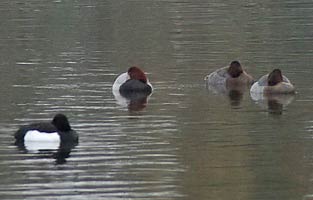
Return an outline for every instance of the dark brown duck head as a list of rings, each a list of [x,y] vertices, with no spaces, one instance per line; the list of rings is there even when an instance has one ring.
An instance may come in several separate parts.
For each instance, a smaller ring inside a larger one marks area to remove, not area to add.
[[[228,74],[233,78],[236,78],[240,76],[243,72],[242,66],[241,65],[239,61],[232,61],[228,69],[227,70]]]
[[[280,69],[274,69],[268,76],[268,86],[274,86],[279,83],[282,82],[283,82],[283,78],[282,73]]]

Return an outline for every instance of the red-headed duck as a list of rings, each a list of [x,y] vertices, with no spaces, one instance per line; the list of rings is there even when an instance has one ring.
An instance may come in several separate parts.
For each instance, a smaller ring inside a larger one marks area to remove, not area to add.
[[[138,104],[138,102],[142,102],[142,103],[141,107],[144,108],[147,102],[147,97],[152,93],[153,89],[153,88],[146,75],[139,67],[135,66],[129,68],[127,72],[120,74],[115,80],[112,87],[112,91],[118,103],[119,104],[123,106],[128,107],[132,110],[133,106]]]
[[[121,93],[132,93],[134,92],[151,93],[153,89],[146,75],[139,67],[134,66],[129,68],[127,72],[120,74],[115,80],[112,89],[114,93],[114,91],[118,91]]]

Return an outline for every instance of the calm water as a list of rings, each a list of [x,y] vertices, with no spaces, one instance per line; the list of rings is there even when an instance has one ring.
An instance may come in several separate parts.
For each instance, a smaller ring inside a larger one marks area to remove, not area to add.
[[[241,1],[168,0],[94,1],[77,0],[73,1],[4,0],[0,4],[0,67],[1,71],[0,88],[1,98],[0,111],[0,199],[197,199],[236,199],[245,200],[264,199],[301,200],[313,199],[313,91],[312,87],[313,39],[313,2],[308,0],[272,1],[245,0]],[[274,101],[253,101],[247,91],[243,96],[215,93],[206,89],[203,78],[207,74],[235,59],[239,59],[250,73],[257,78],[276,67],[280,67],[297,88],[298,94],[288,99],[282,98],[287,104],[282,105]],[[80,135],[80,144],[68,152],[28,152],[15,146],[12,134],[21,125],[40,120],[49,120],[58,112],[66,113],[73,127]],[[110,89],[115,77],[134,64],[141,66],[148,74],[155,89],[146,107],[139,111],[118,105]]]

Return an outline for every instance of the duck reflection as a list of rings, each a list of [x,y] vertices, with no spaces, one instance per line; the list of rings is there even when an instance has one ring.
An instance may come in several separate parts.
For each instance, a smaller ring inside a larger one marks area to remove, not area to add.
[[[251,94],[251,98],[261,107],[268,110],[269,113],[273,115],[282,115],[283,113],[284,108],[290,104],[294,99],[295,95],[293,94],[262,94],[258,95],[253,93],[249,93]]]
[[[45,158],[51,158],[55,159],[55,163],[58,164],[64,164],[68,161],[66,159],[70,157],[70,154],[73,148],[74,149],[78,144],[78,142],[61,142],[61,144],[57,144],[49,142],[45,142],[37,143],[39,142],[33,143],[27,142],[29,143],[19,142],[15,142],[15,144],[19,150],[25,153],[29,153],[36,154],[36,158],[42,159]]]
[[[241,102],[243,98],[243,92],[238,90],[229,90],[228,93],[228,98],[229,96],[231,106],[236,107],[236,106],[240,106]]]
[[[140,111],[147,107],[148,99],[151,95],[151,93],[141,92],[113,92],[115,98],[117,102],[117,104],[121,105],[123,107],[127,107],[129,111]]]
[[[212,93],[226,96],[229,98],[230,104],[231,106],[236,107],[240,106],[241,103],[243,99],[244,94],[247,90],[249,88],[245,85],[239,85],[233,86],[235,85],[211,84],[207,83],[206,86],[209,92],[213,92]]]

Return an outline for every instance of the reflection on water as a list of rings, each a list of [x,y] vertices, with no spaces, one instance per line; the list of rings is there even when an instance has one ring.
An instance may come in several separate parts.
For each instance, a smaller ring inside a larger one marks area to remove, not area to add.
[[[118,91],[113,91],[113,94],[118,105],[122,106],[123,107],[127,107],[129,111],[140,111],[147,107],[148,102],[148,98],[152,95],[140,92],[132,93],[128,93],[123,95]]]
[[[283,104],[281,104],[277,101],[273,99],[269,99],[268,102],[268,109],[270,114],[281,115],[283,111]]]
[[[249,93],[249,89],[248,86],[244,85],[227,86],[226,84],[209,84],[205,79],[205,84],[208,91],[210,93],[224,96],[229,98],[230,104],[233,108],[240,107],[243,97],[245,93]]]
[[[128,105],[129,110],[134,111],[138,111],[142,110],[146,107],[147,103],[148,96],[146,95],[137,95],[139,96],[135,95],[137,96],[130,98],[130,101]]]
[[[38,159],[43,158],[51,158],[55,159],[55,163],[58,164],[64,164],[66,163],[66,159],[70,157],[70,154],[73,148],[79,144],[76,142],[56,142],[58,143],[52,142],[27,142],[29,141],[21,142],[17,142],[16,140],[15,144],[20,152],[24,153],[35,154]]]
[[[293,1],[195,1],[185,0],[139,1],[56,1],[46,2],[31,0],[23,2],[13,0],[0,2],[1,29],[0,34],[0,65],[2,76],[0,82],[0,112],[0,161],[1,176],[0,193],[1,199],[199,199],[280,199],[289,200],[311,198],[313,193],[312,181],[313,145],[312,103],[313,91],[311,87],[312,59],[313,3],[307,0]],[[203,83],[203,77],[231,60],[239,60],[256,79],[274,68],[281,68],[297,87],[298,94],[289,100],[273,98],[254,101],[247,90],[243,92],[228,90],[223,93],[208,92]],[[31,152],[18,149],[14,144],[12,135],[19,125],[46,119],[58,112],[66,114],[79,134],[80,142],[75,148],[67,147],[55,151]],[[150,97],[127,101],[126,107],[118,105],[111,90],[113,81],[117,74],[132,65],[142,66],[150,73],[149,78],[155,89]],[[272,117],[268,112],[280,114]]]
[[[21,144],[17,144],[18,149],[22,152],[24,153],[28,153],[33,154],[34,158],[41,159],[48,159],[50,158],[55,159],[55,164],[64,164],[66,163],[66,159],[70,157],[71,150],[76,146],[73,144],[65,144],[61,145],[59,148],[52,150],[54,149],[47,149],[45,148],[41,149],[37,149],[36,151],[32,149],[28,149],[25,145]]]
[[[280,115],[283,113],[283,109],[287,107],[293,101],[295,97],[295,94],[267,94],[259,93],[261,94],[255,93],[250,93],[251,97],[261,108],[266,109],[268,110],[270,114]]]
[[[239,106],[243,98],[243,92],[239,90],[230,90],[228,93],[229,98],[232,106]]]

